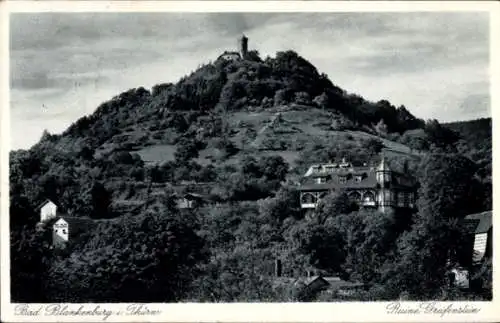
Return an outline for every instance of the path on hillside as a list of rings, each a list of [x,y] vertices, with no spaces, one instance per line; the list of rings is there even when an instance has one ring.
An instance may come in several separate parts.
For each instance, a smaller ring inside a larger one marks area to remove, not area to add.
[[[361,137],[370,138],[381,140],[385,147],[384,150],[396,153],[415,156],[416,157],[421,157],[423,154],[423,152],[413,149],[403,144],[383,138],[375,135],[360,131],[356,131],[348,130],[346,132],[352,135]]]
[[[260,138],[258,137],[261,135],[270,128],[270,126],[274,125],[274,124],[281,114],[280,112],[276,112],[270,119],[268,123],[267,123],[260,129],[257,132],[256,138],[249,144],[252,146],[256,148],[258,148]]]

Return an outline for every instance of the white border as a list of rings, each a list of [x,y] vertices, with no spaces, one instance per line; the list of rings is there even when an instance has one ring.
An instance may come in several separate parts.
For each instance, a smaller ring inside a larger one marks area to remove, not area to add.
[[[492,116],[496,114],[495,109],[499,104],[498,92],[500,88],[499,71],[499,52],[498,48],[500,25],[499,13],[500,3],[495,1],[458,2],[387,1],[383,2],[367,1],[346,2],[292,1],[218,1],[214,2],[202,1],[146,1],[142,2],[124,1],[115,2],[107,1],[0,1],[0,11],[2,50],[2,60],[0,60],[1,126],[0,131],[1,141],[0,150],[1,234],[1,321],[12,322],[26,322],[31,321],[52,322],[103,321],[102,317],[82,316],[48,317],[26,317],[14,316],[14,305],[9,303],[10,289],[9,269],[8,180],[8,154],[10,143],[9,83],[8,28],[8,12],[169,12],[173,11],[206,12],[329,12],[352,12],[356,11],[373,12],[426,11],[490,11],[490,58]],[[438,315],[388,315],[385,310],[386,302],[320,303],[188,304],[148,304],[149,309],[160,309],[163,314],[155,316],[111,316],[105,321],[130,322],[146,321],[200,322],[323,322],[344,321],[395,322],[399,321],[418,322],[426,321],[453,322],[465,321],[484,322],[500,321],[499,286],[500,274],[494,271],[494,302],[440,302],[439,306],[451,304],[455,307],[467,305],[481,308],[479,315],[456,315],[448,314],[442,317]],[[498,149],[493,150],[493,178],[497,178],[495,170],[500,168],[500,158]],[[106,309],[123,312],[127,304],[102,304]],[[497,142],[499,138],[498,122],[493,117],[493,142]],[[494,187],[494,210],[500,207],[495,180]],[[417,303],[405,302],[401,304],[416,307]],[[494,246],[498,244],[498,235],[494,235]],[[496,246],[494,252],[494,259],[498,259]],[[498,225],[498,219],[495,215],[492,220]],[[93,304],[83,304],[89,309]]]

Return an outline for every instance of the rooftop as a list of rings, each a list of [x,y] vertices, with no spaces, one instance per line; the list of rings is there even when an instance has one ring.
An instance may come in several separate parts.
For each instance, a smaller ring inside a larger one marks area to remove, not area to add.
[[[51,203],[56,204],[49,199],[46,199],[38,203],[35,209],[37,211],[38,211],[44,206],[49,203]]]
[[[468,215],[465,218],[466,230],[470,233],[480,234],[481,233],[487,233],[492,227],[492,211],[485,211],[485,212]]]

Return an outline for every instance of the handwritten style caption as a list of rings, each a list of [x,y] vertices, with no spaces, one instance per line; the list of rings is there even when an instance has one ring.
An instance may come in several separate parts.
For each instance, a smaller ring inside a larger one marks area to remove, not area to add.
[[[467,314],[478,314],[481,310],[481,308],[475,305],[469,304],[442,304],[432,301],[434,302],[422,302],[418,303],[406,304],[398,302],[393,302],[388,304],[385,309],[387,314],[398,315],[422,315],[420,314],[429,315],[436,315],[442,317],[446,315]]]
[[[105,321],[112,316],[128,316],[132,315],[137,316],[156,316],[161,314],[161,311],[148,304],[131,304],[127,305],[123,308],[117,309],[110,309],[102,305],[80,304],[56,304],[38,305],[20,304],[15,306],[14,311],[14,315],[18,316],[39,317],[60,317],[71,316],[94,317],[100,317],[104,321]]]

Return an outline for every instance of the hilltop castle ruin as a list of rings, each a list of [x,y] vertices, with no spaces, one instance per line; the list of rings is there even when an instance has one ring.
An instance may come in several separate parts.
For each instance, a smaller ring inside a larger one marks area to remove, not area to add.
[[[238,38],[237,45],[238,51],[224,51],[218,58],[218,60],[233,60],[246,59],[248,55],[248,38],[244,35],[241,36],[243,37]]]

